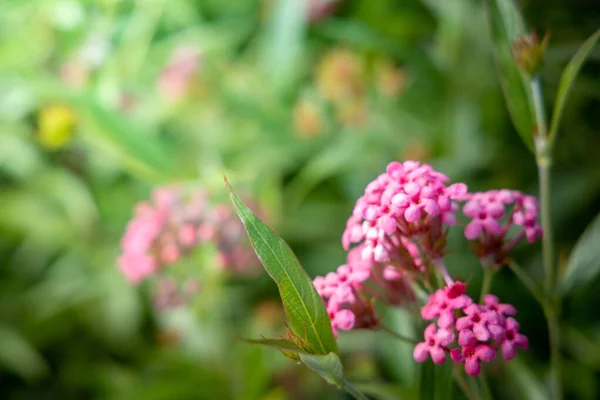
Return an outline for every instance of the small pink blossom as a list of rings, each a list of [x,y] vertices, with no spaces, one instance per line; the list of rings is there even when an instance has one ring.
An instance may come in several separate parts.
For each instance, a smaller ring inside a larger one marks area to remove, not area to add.
[[[475,304],[465,293],[465,285],[458,282],[440,289],[430,296],[429,301],[422,309],[422,315],[425,320],[437,319],[436,323],[430,324],[425,332],[425,342],[417,344],[413,354],[416,361],[423,362],[430,354],[435,363],[442,363],[445,359],[445,353],[449,353],[454,362],[464,364],[467,373],[474,376],[479,375],[481,368],[481,362],[488,362],[496,359],[496,349],[501,349],[504,359],[509,360],[515,357],[516,347],[527,348],[528,344],[527,338],[519,332],[519,326],[515,319],[507,316],[517,313],[513,305],[501,304],[495,295],[484,295],[484,304]],[[440,340],[436,335],[436,324],[443,333],[443,337],[450,340]]]
[[[531,243],[542,237],[542,230],[537,221],[539,216],[539,205],[537,200],[532,196],[525,195],[520,192],[503,189],[464,194],[463,198],[466,202],[463,208],[463,213],[471,219],[465,228],[464,232],[466,239],[477,241],[476,253],[484,261],[486,265],[499,266],[503,264],[509,251],[520,241],[525,238]],[[511,226],[522,227],[514,236],[509,237]]]
[[[423,320],[430,320],[439,317],[438,324],[441,328],[446,328],[454,323],[454,309],[463,309],[472,303],[472,301],[469,297],[465,295],[466,287],[462,282],[455,282],[452,286],[448,286],[435,292],[435,293],[429,296],[428,303],[422,308],[421,313]]]
[[[445,361],[446,357],[445,351],[447,351],[446,346],[454,340],[454,333],[450,330],[442,329],[436,330],[435,324],[430,324],[425,330],[424,336],[426,341],[416,344],[413,354],[415,361],[419,362],[423,362],[430,356],[434,363],[441,364]]]
[[[507,318],[504,326],[505,330],[503,338],[501,342],[501,347],[503,356],[506,361],[511,360],[515,357],[516,351],[516,347],[524,349],[528,348],[529,343],[527,337],[519,333],[519,325],[514,318]]]

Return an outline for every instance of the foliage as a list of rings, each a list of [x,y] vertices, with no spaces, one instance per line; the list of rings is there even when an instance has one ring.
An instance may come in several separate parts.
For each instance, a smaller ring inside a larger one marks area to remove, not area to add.
[[[340,238],[353,204],[368,183],[392,160],[421,159],[476,190],[503,187],[536,193],[536,166],[527,149],[512,132],[511,117],[521,137],[531,132],[533,105],[522,115],[527,98],[520,95],[520,105],[505,107],[496,62],[509,60],[506,36],[500,61],[493,45],[507,32],[496,28],[490,41],[489,11],[498,2],[413,0],[340,0],[331,7],[313,9],[309,19],[299,10],[329,1],[191,0],[5,1],[0,9],[0,392],[7,398],[290,399],[344,397],[309,368],[300,366],[273,350],[236,339],[285,336],[285,315],[275,287],[266,274],[254,277],[230,276],[217,268],[214,248],[203,246],[164,271],[173,280],[196,277],[201,283],[198,293],[186,305],[158,313],[151,300],[157,281],[148,280],[135,287],[127,284],[116,265],[122,235],[137,203],[148,199],[153,188],[175,182],[187,187],[203,187],[219,203],[228,200],[221,176],[226,173],[242,199],[287,242],[310,277],[327,273],[345,261]],[[524,19],[539,33],[552,32],[539,78],[546,90],[545,104],[554,106],[549,132],[554,143],[551,221],[554,227],[562,328],[563,387],[568,398],[594,399],[599,395],[598,364],[597,270],[593,258],[600,189],[600,159],[596,156],[598,83],[597,11],[581,2],[521,2]],[[392,341],[380,332],[341,333],[338,358],[335,341],[316,353],[342,362],[344,376],[373,398],[443,398],[440,387],[449,387],[460,398],[447,373],[413,367],[412,347]],[[508,370],[499,365],[486,371],[494,398],[545,397],[549,354],[544,316],[535,300],[510,270],[502,269],[494,278],[494,292],[518,307],[523,332],[536,341]],[[447,268],[475,288],[483,278],[475,258],[458,236],[450,233]],[[535,282],[542,276],[539,245],[515,249],[525,275]],[[391,329],[409,336],[422,328],[411,326],[404,314],[385,309]],[[499,65],[507,80],[524,79],[513,70],[508,73]],[[294,334],[306,339],[288,313]]]

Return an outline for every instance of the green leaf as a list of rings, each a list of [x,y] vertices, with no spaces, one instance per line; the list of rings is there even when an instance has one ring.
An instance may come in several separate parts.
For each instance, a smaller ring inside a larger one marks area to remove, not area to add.
[[[283,351],[292,352],[309,355],[309,352],[293,342],[289,340],[283,339],[255,339],[239,338],[243,341],[252,344],[256,344],[276,348]]]
[[[533,400],[541,400],[551,398],[544,388],[542,384],[529,367],[528,367],[517,358],[506,364],[509,379],[505,380],[513,385],[514,390],[513,394],[518,397]]]
[[[285,241],[279,237],[249,209],[243,203],[233,192],[226,181],[236,210],[246,229],[251,242],[258,256],[268,273],[277,284],[292,331],[298,336],[307,342],[313,353],[323,355],[338,352],[337,345],[333,334],[329,317],[322,300],[316,291],[310,279]]]
[[[299,57],[302,53],[302,49],[306,28],[307,13],[306,8],[307,6],[305,0],[276,0],[273,6],[273,13],[268,24],[267,31],[265,36],[264,65],[269,77],[272,81],[276,88],[285,89],[298,70],[298,63]]]
[[[312,355],[300,354],[300,359],[307,367],[316,372],[329,383],[337,386],[342,389],[344,388],[345,381],[343,373],[343,368],[339,357],[334,353],[330,353],[326,355]]]
[[[78,102],[80,112],[86,122],[86,126],[92,128],[85,131],[93,141],[121,159],[127,165],[136,170],[157,175],[166,175],[171,172],[173,159],[167,151],[166,146],[156,135],[150,134],[121,114],[107,109],[90,98],[81,98]]]
[[[525,25],[518,9],[512,0],[490,0],[487,4],[487,10],[496,63],[499,71],[499,77],[507,107],[515,128],[530,151],[534,152],[533,134],[535,127],[535,121],[532,103],[532,94],[530,86],[522,75],[512,56],[512,44],[515,39],[525,33]]]
[[[10,327],[0,325],[0,366],[9,370],[28,380],[40,378],[48,372],[47,366],[35,348],[24,338]]]
[[[588,226],[577,242],[569,258],[566,269],[561,279],[560,286],[561,291],[565,293],[579,286],[590,282],[597,276],[600,271],[600,215],[599,213]]]
[[[434,400],[448,400],[452,399],[453,382],[452,377],[452,369],[453,365],[449,362],[445,362],[445,363],[441,365],[437,365],[434,367],[435,371]]]
[[[581,67],[594,47],[600,35],[600,30],[598,30],[589,38],[582,45],[565,68],[562,74],[555,102],[549,134],[550,140],[554,140],[568,96]]]

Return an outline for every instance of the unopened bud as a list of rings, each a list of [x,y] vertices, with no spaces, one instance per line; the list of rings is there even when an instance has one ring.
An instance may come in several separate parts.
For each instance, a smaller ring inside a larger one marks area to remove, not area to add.
[[[519,37],[514,40],[512,44],[512,55],[519,68],[528,75],[533,75],[538,72],[542,65],[544,56],[549,38],[549,32],[546,32],[541,42],[540,41],[537,34],[533,30],[530,34]]]

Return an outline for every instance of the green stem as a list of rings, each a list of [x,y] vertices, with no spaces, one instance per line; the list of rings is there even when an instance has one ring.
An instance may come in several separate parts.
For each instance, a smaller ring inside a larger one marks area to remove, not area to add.
[[[531,293],[535,298],[540,305],[544,308],[547,302],[545,299],[538,286],[533,280],[517,263],[513,261],[509,261],[508,266],[513,272],[521,282]]]
[[[468,399],[471,400],[480,400],[478,396],[475,395],[465,380],[460,369],[456,368],[453,368],[453,377],[455,381]]]
[[[482,389],[484,399],[491,400],[493,400],[493,398],[486,375],[482,367],[482,369],[480,374],[478,377],[479,382]]]
[[[553,239],[550,214],[550,162],[545,156],[538,159],[538,165],[540,185],[541,215],[541,221],[543,233],[542,244],[543,258],[545,274],[545,290],[547,295],[552,294],[554,282],[553,259]]]
[[[544,311],[547,321],[549,334],[550,350],[551,376],[550,374],[551,392],[555,400],[561,400],[563,397],[562,391],[561,372],[560,338],[559,317],[557,310],[558,308],[554,302],[544,307]]]
[[[493,278],[494,272],[491,268],[487,267],[484,266],[484,275],[481,289],[480,300],[480,304],[483,300],[483,297],[488,293],[491,287],[492,280]]]
[[[418,340],[405,336],[394,331],[382,325],[377,328],[377,329],[381,331],[385,332],[398,339],[411,344],[418,344],[419,342]]]
[[[545,110],[541,85],[540,81],[539,76],[535,76],[531,79],[530,83],[532,91],[533,102],[536,121],[537,135],[542,138],[546,139],[547,135],[547,128]]]
[[[550,346],[551,368],[551,386],[554,399],[559,400],[563,398],[560,368],[560,340],[559,313],[560,299],[554,294],[555,276],[553,257],[553,240],[551,220],[551,191],[550,172],[552,161],[552,146],[548,139],[548,136],[541,84],[538,76],[531,78],[531,85],[536,122],[535,142],[537,167],[538,165],[541,218],[541,222],[543,233],[542,248],[545,277],[544,282],[544,309],[548,325]]]
[[[348,393],[354,398],[358,400],[369,400],[368,397],[361,392],[353,385],[348,381],[346,379],[344,382],[344,390]]]

